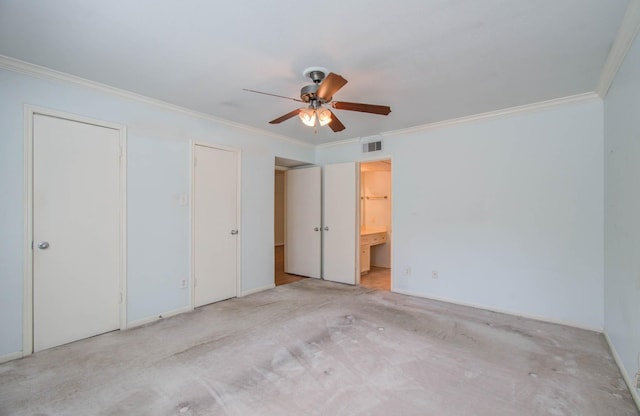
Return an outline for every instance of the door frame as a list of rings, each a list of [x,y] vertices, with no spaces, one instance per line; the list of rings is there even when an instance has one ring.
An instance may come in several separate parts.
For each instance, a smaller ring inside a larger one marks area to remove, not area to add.
[[[126,189],[127,141],[126,126],[78,115],[26,104],[24,108],[24,191],[23,208],[24,218],[24,232],[23,251],[24,255],[23,272],[23,338],[22,357],[27,356],[33,353],[34,344],[33,321],[33,223],[34,217],[33,194],[33,120],[36,114],[113,129],[119,132],[120,146],[121,151],[120,155],[119,202],[120,209],[119,260],[120,304],[120,330],[127,329],[127,242],[126,238],[127,232]]]
[[[195,255],[195,184],[195,147],[200,146],[226,151],[235,152],[237,159],[236,209],[237,227],[238,232],[236,240],[236,297],[242,297],[242,274],[241,261],[242,257],[241,244],[243,231],[242,226],[241,206],[242,160],[242,153],[240,149],[220,145],[192,139],[190,149],[190,161],[189,186],[190,192],[189,203],[190,207],[189,214],[190,242],[189,289],[189,310],[195,310],[195,275],[194,271]]]

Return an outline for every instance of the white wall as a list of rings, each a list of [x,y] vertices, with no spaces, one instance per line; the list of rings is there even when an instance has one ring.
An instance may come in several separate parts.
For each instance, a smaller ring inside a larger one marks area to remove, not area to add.
[[[447,127],[384,137],[384,151],[367,157],[378,159],[392,157],[393,203],[393,290],[423,296],[445,299],[598,329],[603,327],[603,117],[601,100],[594,99],[537,111],[454,125]],[[358,142],[321,148],[317,151],[316,162],[321,164],[364,159]],[[431,279],[431,270],[439,271],[439,279]]]
[[[636,38],[608,93],[604,103],[605,145],[605,331],[621,361],[627,376],[632,380],[636,372],[640,371],[640,186],[640,39]]]
[[[273,220],[274,160],[275,156],[310,162],[314,159],[314,148],[274,138],[254,131],[237,128],[215,121],[78,85],[0,69],[0,199],[0,358],[12,356],[22,350],[24,212],[24,103],[120,124],[127,126],[128,214],[128,321],[134,322],[188,307],[188,293],[178,285],[189,271],[189,208],[178,204],[180,194],[189,194],[189,158],[190,140],[240,149],[242,166],[241,213],[241,257],[242,292],[273,286],[273,253],[274,233]]]
[[[130,140],[128,144],[127,200],[128,204],[127,216],[128,222],[128,289],[127,298],[128,320],[134,322],[183,308],[189,303],[189,289],[176,290],[180,285],[180,280],[189,278],[189,257],[190,239],[189,206],[180,205],[180,196],[189,196],[189,142],[182,140],[158,139],[151,137],[140,136],[135,140]]]

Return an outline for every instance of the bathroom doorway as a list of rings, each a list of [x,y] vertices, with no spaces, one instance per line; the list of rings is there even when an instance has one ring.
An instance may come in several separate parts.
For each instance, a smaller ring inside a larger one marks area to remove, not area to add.
[[[360,285],[364,287],[389,291],[392,286],[391,277],[392,215],[392,164],[390,159],[377,161],[365,162],[360,163],[360,281]]]

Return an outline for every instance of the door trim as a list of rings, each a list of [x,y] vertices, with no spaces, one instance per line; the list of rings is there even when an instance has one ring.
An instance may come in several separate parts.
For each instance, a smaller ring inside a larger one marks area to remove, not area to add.
[[[237,159],[236,209],[237,226],[238,232],[236,242],[236,297],[242,297],[242,274],[241,261],[242,257],[241,244],[243,232],[241,211],[242,153],[239,149],[235,148],[218,145],[192,139],[190,149],[190,167],[189,182],[190,196],[189,200],[190,208],[189,212],[190,242],[189,291],[189,311],[195,310],[195,275],[194,271],[195,255],[195,208],[194,204],[195,184],[195,146],[201,146],[221,150],[228,151],[236,153]]]
[[[23,272],[23,336],[22,357],[27,356],[33,353],[34,344],[33,339],[33,249],[32,245],[33,233],[33,119],[36,114],[113,129],[119,131],[121,152],[120,165],[120,187],[119,191],[120,203],[120,210],[119,261],[120,265],[119,269],[120,293],[120,330],[127,329],[127,272],[126,268],[127,260],[127,243],[126,239],[127,231],[126,202],[126,167],[127,163],[126,152],[126,126],[50,109],[29,105],[24,105],[24,197],[23,201],[24,211],[24,232],[23,251],[24,255]]]

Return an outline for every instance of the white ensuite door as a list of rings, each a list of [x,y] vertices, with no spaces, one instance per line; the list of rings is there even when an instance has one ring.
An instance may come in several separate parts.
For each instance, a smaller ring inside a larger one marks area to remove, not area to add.
[[[323,186],[323,279],[331,281],[355,285],[359,274],[358,251],[359,247],[358,186],[358,165],[354,162],[324,165]]]
[[[293,169],[286,171],[285,232],[285,272],[298,275],[315,278],[321,278],[321,234],[320,230],[321,224],[321,167],[314,166],[306,168]]]
[[[238,296],[238,290],[238,170],[238,152],[199,145],[194,145],[194,180],[193,209],[194,257],[193,262],[194,284],[194,306],[197,307]]]
[[[33,169],[33,351],[38,351],[114,330],[120,329],[122,221],[121,158],[121,132],[117,129],[34,113],[32,143]]]

